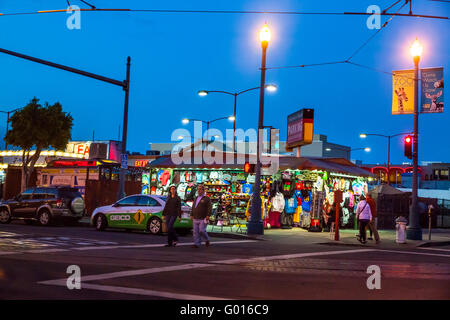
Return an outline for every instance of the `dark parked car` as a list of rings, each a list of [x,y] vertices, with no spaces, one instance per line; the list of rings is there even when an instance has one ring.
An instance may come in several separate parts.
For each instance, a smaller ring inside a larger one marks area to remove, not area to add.
[[[84,201],[79,191],[75,188],[68,186],[56,186],[54,187],[38,187],[30,188],[12,199],[0,202],[0,223],[4,224],[8,223],[13,219],[25,219],[25,222],[29,224],[36,220],[42,225],[49,225],[54,219],[66,219],[74,221],[78,221],[83,215],[85,211]]]

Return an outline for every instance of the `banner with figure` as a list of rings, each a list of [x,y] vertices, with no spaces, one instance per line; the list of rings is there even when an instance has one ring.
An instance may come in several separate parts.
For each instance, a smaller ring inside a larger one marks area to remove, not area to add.
[[[392,114],[414,114],[414,102],[416,98],[414,95],[414,70],[400,70],[398,71],[393,71],[393,84],[392,107]]]
[[[420,113],[439,113],[443,112],[444,102],[444,88],[443,71],[443,67],[439,68],[431,68],[421,69],[421,108]]]

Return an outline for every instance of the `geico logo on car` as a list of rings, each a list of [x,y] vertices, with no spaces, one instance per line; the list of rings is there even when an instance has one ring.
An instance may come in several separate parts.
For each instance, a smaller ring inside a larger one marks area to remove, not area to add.
[[[110,218],[111,221],[128,221],[130,220],[130,216],[128,215],[111,215]]]

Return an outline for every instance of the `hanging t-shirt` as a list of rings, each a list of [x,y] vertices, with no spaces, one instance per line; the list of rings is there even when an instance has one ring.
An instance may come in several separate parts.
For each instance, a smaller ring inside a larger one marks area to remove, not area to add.
[[[306,192],[308,193],[302,193],[302,211],[310,212],[311,208],[311,192],[309,191]]]
[[[169,180],[170,180],[171,174],[169,170],[165,170],[161,175],[160,177],[160,181],[163,186],[166,186]]]
[[[203,177],[203,173],[201,172],[196,172],[196,182],[198,183],[202,183],[203,179],[202,181]]]
[[[284,209],[286,214],[291,214],[295,213],[297,206],[297,200],[295,196],[285,200],[285,207]]]
[[[243,185],[242,186],[242,192],[246,194],[252,194],[252,190],[253,186],[252,184],[247,183]]]

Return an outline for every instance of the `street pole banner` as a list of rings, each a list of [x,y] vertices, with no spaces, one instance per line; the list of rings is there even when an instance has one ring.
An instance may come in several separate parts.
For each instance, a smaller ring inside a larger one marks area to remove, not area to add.
[[[414,92],[414,70],[400,70],[398,71],[393,71],[393,84],[392,107],[392,114],[414,114],[414,103],[416,98]]]
[[[431,68],[421,69],[421,113],[442,113],[444,105],[444,91],[443,68],[441,67],[439,68]]]

